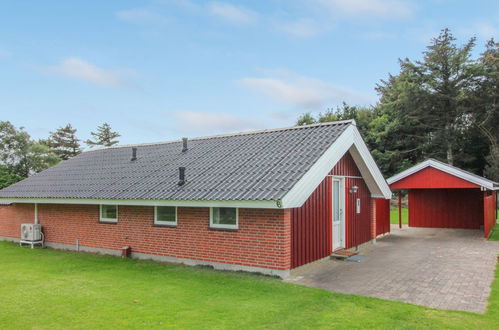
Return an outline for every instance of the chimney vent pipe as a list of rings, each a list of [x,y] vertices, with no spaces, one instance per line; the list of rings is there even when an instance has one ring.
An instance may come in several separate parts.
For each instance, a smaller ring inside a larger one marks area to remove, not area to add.
[[[186,181],[185,178],[185,167],[179,167],[179,180],[178,185],[180,186],[184,185]]]
[[[131,161],[135,161],[137,158],[137,149],[138,148],[134,147],[132,149],[132,156]]]
[[[186,137],[182,138],[183,144],[182,152],[186,152],[188,149],[188,144],[187,146],[188,139],[189,138]]]

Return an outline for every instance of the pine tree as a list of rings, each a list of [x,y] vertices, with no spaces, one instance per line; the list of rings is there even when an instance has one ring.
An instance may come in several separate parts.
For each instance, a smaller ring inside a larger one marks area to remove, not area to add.
[[[478,79],[476,87],[471,93],[473,98],[469,108],[470,118],[488,143],[489,151],[488,155],[486,159],[487,164],[485,168],[484,175],[492,180],[499,181],[499,85],[499,44],[492,39],[487,43],[485,52],[481,56],[478,62],[478,69],[481,79]]]
[[[463,146],[463,141],[469,133],[470,125],[467,114],[466,106],[469,101],[465,95],[476,79],[476,72],[474,72],[474,62],[471,58],[476,39],[471,39],[461,47],[455,46],[455,39],[448,29],[444,29],[436,39],[435,37],[427,48],[421,61],[413,61],[406,59],[400,61],[401,71],[398,76],[390,76],[388,80],[381,83],[377,89],[381,96],[378,108],[383,113],[388,115],[391,126],[386,130],[385,138],[388,139],[385,151],[395,152],[397,164],[405,160],[413,164],[428,158],[433,157],[461,167],[466,167]]]
[[[93,135],[94,140],[89,139],[84,142],[90,147],[99,146],[110,147],[120,142],[116,139],[121,136],[119,133],[112,131],[110,125],[107,122],[97,127],[97,132],[91,132],[92,137]]]
[[[50,133],[48,140],[41,142],[48,145],[53,152],[58,155],[61,159],[66,160],[77,155],[81,153],[80,140],[76,136],[76,129],[71,126],[71,124],[67,124],[66,126],[59,128],[55,131]]]

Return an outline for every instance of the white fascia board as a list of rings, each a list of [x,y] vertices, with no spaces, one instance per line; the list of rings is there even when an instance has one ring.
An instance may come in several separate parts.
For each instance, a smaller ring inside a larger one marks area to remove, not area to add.
[[[392,195],[392,192],[383,175],[376,163],[362,137],[358,129],[354,129],[354,144],[351,149],[351,155],[354,160],[371,192],[371,197],[376,198],[380,198],[391,199]]]
[[[391,192],[362,138],[355,125],[350,125],[325,152],[319,159],[303,176],[282,199],[282,208],[293,208],[302,206],[312,193],[328,174],[338,161],[354,146],[359,150],[361,163],[365,163],[365,169],[363,175],[364,179],[371,177],[376,186],[370,192],[378,196],[382,196],[387,199],[391,198]]]
[[[132,199],[128,200],[110,199],[89,199],[55,198],[0,198],[0,203],[27,203],[50,204],[80,204],[95,205],[106,204],[119,205],[142,206],[167,206],[190,207],[224,207],[247,208],[281,209],[280,205],[280,201],[274,201],[270,200],[266,201],[244,201],[230,200],[208,201],[180,200],[144,200]]]
[[[475,184],[480,186],[491,190],[495,190],[493,182],[486,179],[482,179],[480,178],[460,170],[456,168],[432,159],[429,159],[406,170],[392,177],[387,180],[390,185],[402,179],[422,170],[427,167],[432,167],[441,171],[452,175]]]

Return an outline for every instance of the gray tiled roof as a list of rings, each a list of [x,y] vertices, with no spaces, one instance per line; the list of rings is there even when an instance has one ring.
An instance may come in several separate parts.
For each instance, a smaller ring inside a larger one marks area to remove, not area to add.
[[[331,145],[344,130],[353,123],[347,121],[272,130],[268,130],[200,138],[188,140],[188,152],[182,152],[182,141],[177,141],[153,144],[137,145],[137,160],[131,162],[132,146],[114,147],[85,152],[77,156],[0,191],[0,198],[53,198],[120,199],[188,200],[280,200]],[[186,168],[187,184],[178,186],[178,170],[181,166]]]

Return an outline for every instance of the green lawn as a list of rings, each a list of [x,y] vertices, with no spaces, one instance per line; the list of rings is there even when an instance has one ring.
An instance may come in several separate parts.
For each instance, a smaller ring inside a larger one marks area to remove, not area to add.
[[[195,268],[144,261],[122,259],[115,257],[41,249],[20,248],[12,243],[0,242],[0,324],[2,329],[35,329],[149,328],[170,327],[193,328],[331,328],[492,328],[499,323],[499,267],[497,270],[488,312],[483,315],[464,312],[444,311],[391,301],[336,293],[284,283],[274,278],[242,273],[222,272],[204,268]]]
[[[495,241],[499,241],[499,224],[496,224],[490,236],[489,235],[489,240]]]
[[[393,208],[393,206],[390,210],[390,223],[393,224],[399,224],[399,217],[398,206],[397,208]],[[404,224],[408,224],[408,208],[403,207],[402,210],[402,223]]]
[[[390,213],[390,223],[393,224],[398,224],[399,222],[399,217],[398,208],[392,207],[391,206]],[[408,224],[408,208],[403,207],[402,210],[402,223],[404,224]],[[496,238],[496,239],[493,240],[499,240],[499,229],[497,225],[494,229],[494,234]],[[497,217],[495,218],[499,219],[499,209],[497,212]]]

